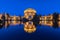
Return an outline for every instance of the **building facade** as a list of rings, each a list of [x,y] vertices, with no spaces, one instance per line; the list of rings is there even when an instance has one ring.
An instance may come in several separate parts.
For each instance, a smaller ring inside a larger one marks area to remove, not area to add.
[[[18,25],[23,24],[24,26],[24,31],[28,32],[29,33],[35,32],[36,30],[36,25],[44,25],[52,27],[60,27],[60,15],[58,13],[54,13],[50,15],[45,16],[47,15],[43,16],[39,15],[36,14],[36,10],[32,9],[33,8],[29,8],[24,11],[24,16],[17,16],[13,15],[15,16],[10,16],[10,15],[6,13],[4,14],[0,14],[0,28],[2,28],[4,26],[6,28],[10,25],[15,25],[20,24]]]

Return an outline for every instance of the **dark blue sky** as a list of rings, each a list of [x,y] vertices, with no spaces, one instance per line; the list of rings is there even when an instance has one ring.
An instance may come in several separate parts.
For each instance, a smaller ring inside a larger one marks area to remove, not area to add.
[[[15,15],[13,14],[18,15],[23,15],[24,10],[28,8],[32,8],[36,9],[37,13],[38,14],[47,15],[45,14],[50,14],[51,12],[51,14],[55,12],[59,12],[60,14],[60,1],[58,0],[0,0],[0,12],[7,12],[11,15]]]

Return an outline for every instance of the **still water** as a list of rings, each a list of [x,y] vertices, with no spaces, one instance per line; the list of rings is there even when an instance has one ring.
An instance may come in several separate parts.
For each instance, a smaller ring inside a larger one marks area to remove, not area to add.
[[[4,28],[0,29],[0,39],[9,40],[41,40],[39,39],[43,40],[47,39],[45,40],[55,40],[56,38],[56,40],[59,39],[60,39],[60,28],[55,28],[47,26],[36,26],[37,30],[36,31],[32,33],[28,33],[24,31],[24,25],[18,25],[14,26],[9,26],[8,28]]]

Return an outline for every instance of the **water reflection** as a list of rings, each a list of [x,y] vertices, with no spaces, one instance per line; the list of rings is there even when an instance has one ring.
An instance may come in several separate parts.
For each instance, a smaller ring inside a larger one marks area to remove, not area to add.
[[[36,14],[36,10],[35,10],[31,8],[27,9],[24,11],[24,16],[17,16],[13,15],[15,16],[10,16],[10,15],[6,13],[4,14],[0,14],[0,28],[2,28],[4,26],[6,28],[10,25],[16,25],[20,24],[18,25],[23,24],[24,26],[24,31],[28,32],[29,33],[35,32],[36,30],[36,26],[39,25],[46,25],[52,27],[56,27],[54,28],[60,27],[60,15],[58,13],[54,13],[50,15],[46,16],[47,15],[43,16],[39,15]]]

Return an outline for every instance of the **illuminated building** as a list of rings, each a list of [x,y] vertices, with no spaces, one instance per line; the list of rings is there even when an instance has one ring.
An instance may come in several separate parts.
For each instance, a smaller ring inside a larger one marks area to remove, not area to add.
[[[37,13],[36,10],[32,9],[33,8],[29,8],[24,11],[24,16],[17,16],[13,15],[15,16],[11,16],[7,13],[4,14],[0,14],[0,28],[5,27],[6,28],[10,25],[15,25],[20,24],[18,25],[23,24],[24,26],[24,31],[30,33],[37,31],[36,30],[36,26],[39,25],[46,25],[52,27],[56,27],[54,28],[59,27],[60,27],[60,15],[58,13],[54,13],[50,15],[45,16],[47,15],[43,16],[35,14]]]

